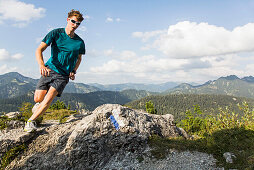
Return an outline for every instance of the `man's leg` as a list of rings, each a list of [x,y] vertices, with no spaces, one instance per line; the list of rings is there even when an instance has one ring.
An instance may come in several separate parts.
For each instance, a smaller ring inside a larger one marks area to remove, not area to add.
[[[40,90],[38,91],[36,90],[34,98],[35,102],[38,101],[36,102],[41,102],[37,108],[36,109],[32,116],[31,115],[30,120],[35,120],[48,109],[51,103],[58,93],[56,89],[55,88],[51,86],[49,90],[45,92],[45,90]]]
[[[43,101],[44,98],[47,93],[48,90],[35,90],[34,99],[35,103],[39,103]]]

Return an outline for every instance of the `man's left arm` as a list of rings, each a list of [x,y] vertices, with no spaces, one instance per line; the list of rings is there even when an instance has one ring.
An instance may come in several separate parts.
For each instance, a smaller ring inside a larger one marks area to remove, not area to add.
[[[78,57],[76,64],[72,72],[71,71],[69,77],[72,81],[73,80],[75,79],[75,75],[78,68],[81,62],[82,58],[82,54],[79,54]]]

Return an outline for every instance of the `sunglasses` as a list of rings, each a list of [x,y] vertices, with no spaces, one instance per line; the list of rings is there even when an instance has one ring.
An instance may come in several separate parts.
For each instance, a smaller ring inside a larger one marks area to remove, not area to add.
[[[72,19],[69,20],[74,24],[78,25],[78,27],[81,23],[82,22],[78,22]]]

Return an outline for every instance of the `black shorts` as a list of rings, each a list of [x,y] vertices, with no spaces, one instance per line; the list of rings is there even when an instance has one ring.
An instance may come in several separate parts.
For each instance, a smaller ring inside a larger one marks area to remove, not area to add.
[[[69,77],[68,76],[64,76],[52,70],[50,71],[50,76],[41,76],[41,77],[38,82],[36,88],[36,90],[49,90],[49,89],[51,86],[55,88],[56,89],[58,93],[57,96],[60,97],[65,87],[69,81]]]

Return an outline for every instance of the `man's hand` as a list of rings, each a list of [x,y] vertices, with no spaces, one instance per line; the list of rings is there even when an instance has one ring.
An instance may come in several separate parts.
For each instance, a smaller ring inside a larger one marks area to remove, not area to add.
[[[75,74],[72,72],[70,72],[69,77],[71,80],[75,80]]]
[[[51,70],[43,65],[43,66],[40,67],[40,73],[41,75],[47,77],[45,76],[49,76]]]
[[[44,42],[41,42],[41,43],[36,50],[36,58],[39,65],[40,73],[43,76],[49,76],[49,74],[51,70],[49,68],[45,67],[44,61],[43,58],[43,53],[42,55],[43,51],[49,46]]]

